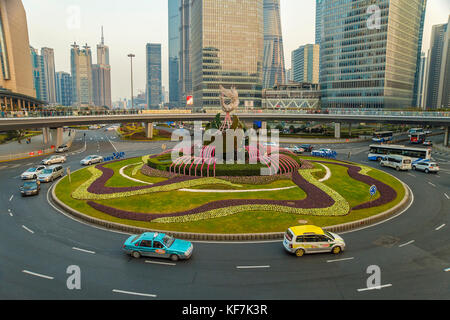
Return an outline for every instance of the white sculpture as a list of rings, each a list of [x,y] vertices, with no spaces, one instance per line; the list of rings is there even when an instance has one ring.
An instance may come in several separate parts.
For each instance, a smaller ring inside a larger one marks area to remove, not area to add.
[[[220,99],[223,111],[226,113],[225,119],[221,126],[220,131],[223,131],[231,128],[232,122],[231,116],[231,112],[236,111],[238,107],[240,102],[239,100],[238,93],[235,87],[231,87],[231,89],[225,89],[221,84],[220,86],[221,94]],[[230,99],[230,103],[228,104],[225,103],[225,96]]]

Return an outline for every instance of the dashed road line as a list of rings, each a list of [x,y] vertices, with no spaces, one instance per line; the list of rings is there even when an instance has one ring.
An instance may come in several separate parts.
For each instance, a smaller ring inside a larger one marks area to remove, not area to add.
[[[412,240],[408,242],[401,245],[399,245],[399,247],[403,247],[411,244],[415,242],[415,240]]]
[[[34,231],[33,231],[27,227],[23,225],[22,224],[22,228],[31,233],[34,234]]]
[[[436,228],[435,231],[439,231],[440,230],[444,227],[446,226],[446,224],[442,224],[442,225]]]
[[[371,290],[375,290],[390,287],[393,285],[391,284],[388,284],[384,285],[376,286],[372,287],[360,289],[357,289],[358,292],[368,291]]]
[[[264,265],[260,266],[236,266],[237,269],[255,269],[270,268],[270,265]]]
[[[448,199],[450,200],[450,196],[445,193],[444,192],[444,196]]]
[[[15,195],[11,195],[10,199],[8,200],[11,202],[14,196]]]
[[[11,217],[13,217],[13,213],[12,213],[11,209],[8,209],[8,212]]]
[[[427,183],[434,187],[436,187],[436,185],[430,182]]]
[[[332,260],[327,260],[327,263],[338,262],[350,260],[352,260],[355,258],[353,257],[349,258],[338,259]]]
[[[130,295],[143,296],[148,297],[152,297],[154,298],[158,296],[153,294],[140,293],[128,291],[126,291],[116,289],[111,290],[116,293],[126,294]]]
[[[51,280],[55,279],[54,278],[50,276],[44,275],[37,273],[32,272],[27,270],[23,270],[22,272],[27,274],[43,278]]]
[[[83,249],[75,247],[72,247],[73,250],[77,250],[78,251],[87,253],[91,254],[95,254],[95,252],[93,251]]]
[[[164,262],[154,261],[146,260],[145,263],[155,264],[164,265],[172,266],[176,266],[176,264],[174,263],[170,263]]]

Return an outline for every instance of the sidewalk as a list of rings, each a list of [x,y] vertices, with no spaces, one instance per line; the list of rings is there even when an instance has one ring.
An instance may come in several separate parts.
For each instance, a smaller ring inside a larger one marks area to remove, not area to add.
[[[4,144],[0,144],[0,161],[5,161],[23,158],[26,158],[32,155],[28,153],[34,152],[36,156],[40,150],[42,154],[49,153],[44,151],[50,151],[52,146],[56,147],[56,131],[50,130],[50,137],[48,143],[44,145],[43,136],[41,135],[35,136],[31,138],[31,142],[28,144],[26,143],[26,139],[22,140],[20,144],[18,141],[9,142]],[[69,134],[70,130],[66,130],[63,134],[63,143],[66,144],[70,142],[75,136],[77,132],[73,131]]]

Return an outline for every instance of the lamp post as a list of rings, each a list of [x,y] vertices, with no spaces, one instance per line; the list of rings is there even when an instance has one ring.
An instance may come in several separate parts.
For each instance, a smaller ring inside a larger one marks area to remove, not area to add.
[[[133,111],[134,106],[133,89],[133,58],[136,56],[133,54],[128,54],[129,59],[130,57],[131,63],[131,108]]]

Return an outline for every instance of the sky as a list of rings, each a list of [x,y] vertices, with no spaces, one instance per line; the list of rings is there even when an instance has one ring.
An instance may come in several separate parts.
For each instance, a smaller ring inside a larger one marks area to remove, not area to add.
[[[130,52],[136,55],[133,61],[135,96],[140,90],[145,92],[145,47],[147,43],[162,43],[162,75],[163,85],[168,91],[168,0],[22,0],[27,14],[30,43],[34,48],[50,47],[55,50],[56,71],[70,72],[70,46],[75,42],[81,45],[88,44],[93,50],[93,63],[96,63],[96,45],[101,41],[101,26],[104,27],[105,44],[109,46],[110,52],[110,62],[112,69],[112,95],[113,101],[130,97],[130,60],[127,56]],[[286,68],[290,68],[291,52],[300,46],[315,41],[315,0],[281,0],[281,16]],[[423,51],[427,51],[429,47],[432,25],[447,23],[450,12],[450,0],[428,0],[424,32]]]

